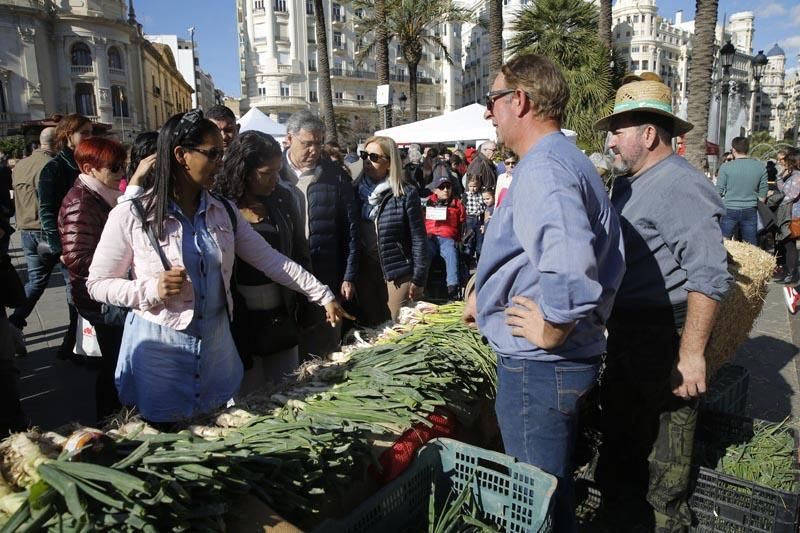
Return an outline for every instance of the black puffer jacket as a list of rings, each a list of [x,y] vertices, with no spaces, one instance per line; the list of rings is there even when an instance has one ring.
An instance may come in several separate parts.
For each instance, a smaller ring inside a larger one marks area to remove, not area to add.
[[[337,164],[321,159],[321,172],[318,178],[308,186],[306,197],[309,234],[308,244],[311,261],[311,270],[315,277],[328,286],[337,295],[343,281],[353,282],[356,278],[359,252],[358,217],[351,177]],[[288,162],[285,162],[281,173],[282,181],[296,194],[301,194],[296,186],[291,185],[295,180],[288,180]]]
[[[378,248],[385,279],[391,281],[410,275],[413,283],[420,287],[425,285],[427,277],[427,252],[426,235],[419,194],[415,186],[406,184],[406,194],[396,198],[390,191],[381,203],[377,216]]]
[[[39,212],[42,234],[52,253],[58,256],[61,252],[61,242],[57,225],[58,214],[64,198],[73,185],[80,172],[74,158],[73,151],[66,146],[50,161],[41,170],[38,184]]]

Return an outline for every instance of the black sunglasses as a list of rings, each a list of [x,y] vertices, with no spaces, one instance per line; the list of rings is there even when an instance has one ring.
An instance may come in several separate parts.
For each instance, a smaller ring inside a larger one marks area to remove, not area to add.
[[[113,173],[117,173],[121,171],[123,167],[123,165],[119,163],[116,163],[111,166],[107,168]]]
[[[496,100],[503,97],[516,91],[516,89],[500,89],[502,90],[491,91],[486,94],[486,105],[487,111],[492,112]]]
[[[222,159],[224,152],[222,149],[215,147],[207,150],[199,148],[191,147],[184,147],[186,150],[198,152],[204,155],[211,160],[218,161]]]
[[[391,160],[390,158],[374,153],[369,153],[365,151],[360,151],[360,158],[363,160],[369,159],[371,162],[376,163],[381,159]]]

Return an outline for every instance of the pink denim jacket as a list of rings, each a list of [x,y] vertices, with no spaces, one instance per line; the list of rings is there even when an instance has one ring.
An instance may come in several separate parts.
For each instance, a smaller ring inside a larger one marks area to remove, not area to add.
[[[129,308],[147,320],[178,330],[185,329],[193,319],[194,293],[190,278],[185,282],[180,293],[163,301],[159,298],[157,286],[159,277],[164,270],[158,254],[150,243],[130,201],[119,204],[111,210],[91,264],[86,285],[91,298],[101,302]],[[258,234],[236,209],[237,223],[235,236],[228,212],[219,200],[208,194],[206,217],[207,228],[222,254],[222,272],[228,308],[232,313],[233,305],[230,282],[234,259],[236,255],[251,265],[260,269],[274,281],[303,294],[313,303],[324,305],[334,300],[333,292],[299,265],[275,250]],[[159,242],[172,266],[182,266],[182,226],[176,218],[168,216],[165,221],[165,238]],[[129,269],[133,279],[127,279]]]

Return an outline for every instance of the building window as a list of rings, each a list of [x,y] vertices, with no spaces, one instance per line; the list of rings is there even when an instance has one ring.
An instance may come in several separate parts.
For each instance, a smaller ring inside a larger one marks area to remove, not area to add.
[[[78,42],[73,45],[71,51],[71,64],[74,66],[92,66],[92,56],[89,48],[84,42]]]
[[[639,61],[631,61],[630,66],[630,70],[634,71],[639,70]]]
[[[333,46],[336,48],[342,48],[343,42],[342,33],[340,32],[333,32]]]
[[[129,117],[128,104],[124,89],[123,87],[116,85],[111,85],[112,111],[114,117]],[[177,101],[177,94],[176,96],[176,103]]]
[[[122,57],[118,48],[116,47],[111,47],[108,51],[108,65],[110,69],[119,71],[123,70],[123,66]]]
[[[648,70],[649,68],[649,61],[647,60],[643,60],[642,63],[642,70]]]
[[[317,70],[317,66],[316,57],[311,55],[308,59],[308,70],[311,72],[316,72]]]
[[[6,99],[5,93],[6,87],[1,79],[0,82],[0,113],[4,113],[8,112],[7,104]]]
[[[306,0],[306,11],[307,15],[313,15],[314,13],[314,4],[313,0]]]
[[[266,87],[258,87],[258,95],[261,96],[266,96],[267,92],[267,91]]]
[[[274,11],[279,12],[287,12],[287,7],[286,0],[274,0],[273,3]]]
[[[263,11],[265,8],[264,4],[264,0],[255,0],[254,3],[254,9],[258,11]]]
[[[309,102],[318,102],[318,98],[317,91],[315,90],[310,90],[309,93]]]
[[[344,22],[345,20],[344,14],[343,14],[341,5],[337,3],[333,3],[331,7],[332,16],[332,20],[336,22]]]
[[[280,86],[280,93],[282,97],[289,97],[291,94],[290,85],[285,83],[281,83]]]
[[[638,23],[639,21],[639,15],[634,15],[633,18],[633,23]]]
[[[341,102],[343,99],[343,92],[341,91],[336,91],[334,94],[334,98],[337,102]]]
[[[357,93],[356,98],[358,102],[362,102],[366,99],[365,98],[364,94],[358,94]]]
[[[92,84],[88,83],[78,83],[75,87],[75,100],[76,112],[85,116],[97,116],[96,110],[94,92],[94,88]]]
[[[363,18],[364,14],[364,9],[362,8],[356,8],[354,12],[355,16],[360,19]]]

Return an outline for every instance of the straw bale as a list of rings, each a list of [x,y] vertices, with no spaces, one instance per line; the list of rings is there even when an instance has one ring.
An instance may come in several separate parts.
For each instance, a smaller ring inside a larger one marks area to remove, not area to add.
[[[706,350],[707,374],[709,378],[726,362],[735,354],[740,344],[747,340],[754,324],[761,311],[767,291],[767,285],[773,275],[776,264],[775,257],[756,247],[739,241],[725,240],[724,244],[728,254],[728,268],[735,280],[721,304],[710,340]]]

